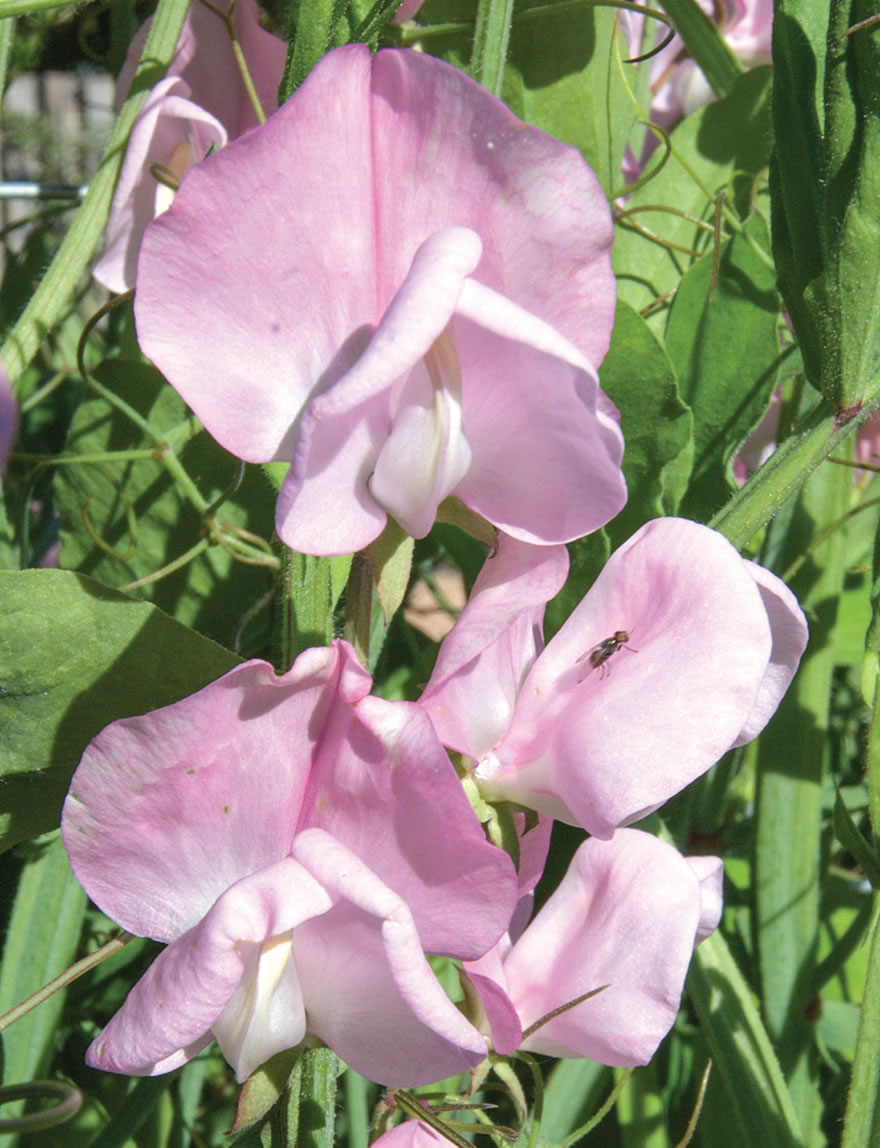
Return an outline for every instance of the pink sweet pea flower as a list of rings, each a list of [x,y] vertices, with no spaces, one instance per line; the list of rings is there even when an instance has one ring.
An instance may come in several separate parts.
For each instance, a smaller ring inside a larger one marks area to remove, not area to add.
[[[513,801],[583,827],[601,839],[650,813],[705,771],[728,750],[756,736],[774,712],[795,671],[807,640],[807,626],[794,596],[778,578],[740,556],[721,534],[684,519],[664,518],[646,524],[612,556],[587,595],[542,652],[537,584],[556,585],[566,568],[565,554],[542,551],[536,558],[524,544],[505,538],[478,578],[467,607],[441,647],[435,669],[419,703],[427,709],[444,744],[476,760],[475,777],[484,796]]]
[[[140,343],[221,444],[248,462],[291,461],[278,501],[275,524],[285,543],[304,553],[334,554],[359,550],[379,535],[389,514],[416,538],[430,530],[439,503],[451,494],[512,535],[541,544],[579,537],[609,520],[623,506],[622,441],[614,409],[599,388],[595,368],[608,348],[616,293],[608,255],[613,232],[608,207],[596,179],[575,150],[522,123],[485,90],[448,64],[418,52],[386,50],[372,58],[366,45],[349,45],[325,55],[298,91],[264,126],[232,143],[190,173],[170,209],[147,228],[138,268],[136,318]]]
[[[164,79],[154,87],[134,124],[111,208],[104,254],[92,270],[96,279],[110,291],[120,293],[134,287],[138,252],[146,225],[172,203],[174,192],[149,170],[157,164],[179,179],[214,148],[220,148],[259,122],[237,66],[228,32],[221,18],[198,0],[194,0],[186,16],[175,56]],[[267,114],[274,110],[286,56],[286,43],[259,27],[259,10],[255,0],[237,0],[232,21],[262,107]],[[150,20],[135,35],[117,84],[117,103],[120,107],[128,92],[149,28]]]
[[[0,363],[0,476],[3,472],[17,436],[19,416],[11,384],[4,368]]]
[[[624,828],[608,841],[591,838],[579,847],[562,882],[518,940],[505,939],[481,960],[466,963],[465,969],[482,1002],[486,1023],[495,1051],[506,1055],[518,1049],[556,1057],[585,1057],[614,1067],[647,1064],[674,1022],[693,948],[716,928],[721,914],[722,863],[715,857],[683,858],[673,847],[648,834]],[[523,1039],[523,1032],[550,1012],[600,987],[602,991],[553,1018]]]
[[[414,1087],[466,1069],[486,1055],[484,1042],[442,992],[423,952],[474,957],[488,949],[507,928],[517,895],[516,877],[508,855],[488,844],[427,718],[414,705],[368,697],[371,682],[347,644],[338,641],[332,648],[308,650],[279,678],[263,661],[245,663],[191,697],[147,715],[113,722],[89,745],[75,774],[63,810],[62,835],[75,873],[97,905],[128,931],[169,943],[92,1045],[86,1058],[92,1066],[127,1074],[152,1075],[179,1067],[215,1038],[241,1082],[274,1053],[312,1039],[323,1041],[360,1072],[382,1083]]]

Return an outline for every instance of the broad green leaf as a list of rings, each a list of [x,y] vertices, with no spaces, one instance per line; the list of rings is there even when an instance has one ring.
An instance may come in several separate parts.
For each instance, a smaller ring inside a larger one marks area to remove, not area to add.
[[[368,556],[385,622],[387,626],[403,602],[409,582],[412,565],[414,542],[395,521],[389,520],[381,535],[368,547]]]
[[[513,110],[526,121],[577,147],[595,172],[607,194],[611,194],[622,185],[621,164],[626,143],[638,113],[629,94],[622,70],[621,57],[627,54],[626,44],[618,45],[615,10],[587,5],[561,5],[555,10],[540,1],[516,7],[508,69],[512,76],[504,93]],[[635,77],[626,76],[627,82],[635,82]],[[521,82],[514,86],[516,75]]]
[[[0,849],[57,826],[62,802],[72,773],[86,745],[106,724],[120,717],[143,713],[188,695],[229,670],[239,660],[232,653],[179,624],[148,603],[136,602],[84,576],[55,570],[0,572],[0,608],[5,622],[0,633],[0,767],[4,779],[0,788]]]
[[[818,1067],[808,1011],[813,998],[820,910],[824,821],[822,805],[822,781],[829,757],[829,702],[834,666],[833,632],[836,618],[836,606],[846,567],[845,532],[835,531],[816,549],[792,579],[792,587],[810,618],[810,641],[796,676],[758,743],[757,827],[755,845],[755,907],[763,1012],[768,1030],[778,1045],[780,1059],[808,1144],[819,1121]],[[852,476],[842,468],[826,466],[814,473],[802,491],[786,541],[792,550],[826,523],[836,520],[848,508]]]
[[[95,460],[58,467],[55,480],[57,505],[62,518],[62,566],[88,574],[111,586],[123,586],[152,574],[186,554],[206,536],[206,519],[160,457],[100,461],[107,452],[148,450],[169,433],[185,439],[175,454],[206,504],[229,494],[214,513],[215,520],[227,525],[230,531],[173,573],[136,591],[182,622],[230,647],[243,635],[248,651],[262,654],[269,635],[269,615],[259,605],[274,587],[271,569],[234,560],[226,547],[235,544],[237,530],[246,530],[267,540],[272,537],[274,498],[272,488],[260,468],[246,467],[237,487],[242,465],[201,430],[187,441],[190,414],[182,400],[151,365],[111,359],[95,371],[97,381],[128,404],[148,422],[153,438],[99,394],[87,393],[74,418],[66,442],[65,456],[83,455]]]
[[[688,994],[698,1013],[702,1031],[712,1051],[713,1074],[724,1086],[736,1127],[745,1145],[772,1145],[776,1148],[801,1148],[803,1143],[797,1116],[769,1039],[753,1002],[751,991],[734,961],[720,932],[716,932],[696,949],[687,982]]]
[[[755,252],[746,235],[736,236],[723,246],[713,291],[714,260],[708,254],[693,265],[682,279],[669,315],[665,346],[676,371],[681,396],[693,412],[695,456],[691,486],[683,506],[685,513],[704,522],[729,499],[732,485],[727,476],[728,465],[737,448],[764,413],[776,383],[779,355],[777,328],[778,310],[774,273]],[[757,219],[750,227],[751,236],[760,243],[768,241],[764,227]]]
[[[75,957],[81,933],[86,895],[74,877],[59,835],[55,834],[32,843],[27,850],[7,928],[0,971],[0,1013],[4,1013],[65,971]],[[49,1071],[65,997],[65,992],[58,992],[20,1019],[2,1033],[3,1085],[15,1085],[44,1077]],[[18,1114],[24,1106],[4,1106],[4,1119]],[[15,1138],[11,1135],[0,1135],[0,1147],[7,1148]]]
[[[620,297],[639,311],[676,289],[682,275],[694,257],[666,246],[671,243],[703,252],[710,246],[710,238],[693,220],[712,221],[715,195],[729,195],[740,219],[748,215],[754,178],[768,162],[771,146],[769,90],[770,69],[757,68],[740,77],[729,96],[686,118],[671,135],[672,153],[661,171],[629,197],[623,207],[628,212],[638,209],[631,223],[625,220],[618,225],[612,255]],[[634,228],[640,225],[659,238],[649,239]]]
[[[610,348],[600,368],[600,381],[603,389],[619,409],[625,444],[623,468],[629,494],[626,506],[607,528],[613,544],[617,546],[646,521],[664,514],[674,514],[686,489],[693,458],[693,417],[679,395],[674,368],[667,354],[644,320],[626,303],[618,302]]]
[[[231,1130],[232,1134],[242,1132],[265,1118],[273,1106],[277,1103],[291,1079],[302,1049],[289,1049],[278,1053],[258,1068],[245,1083],[239,1095],[235,1124]]]

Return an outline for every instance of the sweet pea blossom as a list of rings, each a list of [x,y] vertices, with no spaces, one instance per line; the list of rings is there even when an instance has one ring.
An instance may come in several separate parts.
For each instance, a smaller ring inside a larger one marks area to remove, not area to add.
[[[496,1052],[506,1055],[519,1049],[556,1057],[585,1057],[607,1065],[624,1066],[647,1064],[674,1022],[693,948],[716,928],[721,916],[723,870],[719,857],[684,858],[670,845],[638,830],[623,829],[606,842],[592,837],[579,847],[562,881],[522,935],[513,941],[507,936],[483,959],[465,963],[465,970],[483,1005],[485,1026]],[[524,1031],[555,1010],[599,988],[597,994],[558,1014],[524,1038]]]
[[[179,180],[208,153],[255,126],[259,120],[245,86],[233,52],[232,43],[223,20],[198,0],[194,0],[187,12],[175,55],[165,78],[153,87],[133,127],[111,207],[104,253],[93,268],[94,277],[110,291],[120,293],[134,287],[138,252],[146,225],[172,203],[174,191],[158,179],[151,168],[162,167]],[[232,23],[261,105],[267,115],[277,107],[277,92],[286,59],[286,43],[260,27],[257,0],[237,0]],[[127,95],[149,28],[149,20],[133,38],[117,84],[117,111]]]
[[[225,147],[189,173],[171,206],[146,231],[138,266],[135,312],[140,344],[220,443],[248,462],[291,462],[277,504],[276,527],[283,540],[300,552],[330,554],[359,550],[378,536],[390,514],[415,538],[428,533],[441,500],[452,495],[512,535],[541,545],[579,537],[609,520],[625,502],[621,437],[614,408],[599,388],[595,369],[609,346],[616,289],[610,265],[611,219],[601,188],[578,152],[516,119],[503,104],[455,68],[422,53],[348,45],[326,54],[288,102],[261,127]]]
[[[427,718],[413,705],[368,697],[371,681],[345,642],[331,648],[308,650],[280,677],[263,661],[244,663],[189,698],[140,717],[115,721],[88,745],[62,810],[62,835],[74,872],[96,905],[127,930],[168,944],[88,1050],[88,1064],[115,1072],[148,1076],[177,1068],[215,1039],[241,1082],[275,1052],[321,1040],[364,1075],[385,1084],[414,1087],[466,1069],[485,1057],[485,1042],[443,993],[423,952],[476,958],[506,930],[518,893],[511,859],[487,842]]]
[[[513,801],[582,827],[601,839],[648,814],[708,769],[728,750],[757,736],[775,710],[796,669],[807,640],[807,626],[794,596],[776,576],[742,557],[720,533],[685,519],[665,518],[648,523],[614,553],[586,596],[543,651],[540,630],[544,602],[566,577],[567,557],[560,547],[539,552],[506,538],[484,566],[464,611],[441,647],[432,676],[420,700],[445,745],[475,759],[475,778],[484,796]]]

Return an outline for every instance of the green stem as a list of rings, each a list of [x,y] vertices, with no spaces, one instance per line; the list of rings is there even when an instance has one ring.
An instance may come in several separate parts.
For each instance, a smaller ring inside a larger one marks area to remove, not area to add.
[[[265,123],[266,116],[255,87],[236,32],[233,19],[234,5],[230,5],[229,9],[221,10],[207,0],[200,0],[203,4],[217,15],[225,24],[231,43],[232,49],[241,78],[259,124]]]
[[[160,0],[128,97],[118,117],[109,145],[80,208],[49,268],[0,351],[0,356],[11,378],[17,380],[35,356],[46,333],[54,328],[63,309],[67,304],[105,226],[130,131],[151,87],[163,77],[173,56],[190,0]],[[4,9],[4,16],[39,7],[52,7],[58,5],[32,0],[20,4],[13,0]]]
[[[0,1105],[14,1101],[32,1099],[51,1099],[57,1101],[54,1105],[36,1112],[0,1120],[0,1132],[21,1133],[42,1131],[71,1119],[79,1110],[83,1102],[83,1096],[79,1089],[60,1081],[37,1081],[0,1088]]]
[[[470,66],[471,75],[497,97],[501,95],[513,14],[513,0],[478,0],[473,50]]]
[[[844,1126],[841,1148],[874,1148],[880,1141],[880,1097],[876,1083],[880,1077],[880,981],[880,932],[875,923],[868,958],[867,973],[860,1011],[860,1019]],[[872,739],[872,759],[877,757],[877,739]],[[875,705],[872,726],[877,727],[878,711]],[[876,769],[877,764],[874,760],[872,768]]]
[[[313,67],[333,43],[335,33],[346,7],[346,0],[301,0],[291,4],[291,18],[289,31],[290,45],[285,72],[279,92],[279,102],[285,102],[302,83]]]
[[[570,1134],[563,1142],[563,1148],[573,1148],[583,1140],[602,1120],[615,1105],[633,1073],[633,1067],[624,1070],[606,1100],[593,1116],[583,1125]]]
[[[880,1142],[880,1096],[876,1084],[880,1076],[880,952],[880,929],[875,915],[868,961],[841,1148],[870,1148]],[[873,689],[872,712],[867,748],[867,782],[869,806],[874,841],[880,836],[880,691],[875,671],[871,683]],[[873,617],[866,645],[866,666],[876,667],[880,635],[880,538],[875,543],[875,580],[872,592]]]
[[[298,654],[310,647],[328,645],[334,637],[333,612],[337,596],[333,568],[334,559],[304,555],[284,547],[281,556],[281,582],[279,592],[281,607],[281,630],[279,638],[280,673],[289,669]]]
[[[825,400],[821,400],[796,431],[784,441],[767,461],[731,499],[708,525],[724,534],[738,549],[744,548],[754,534],[765,525],[801,486],[820,463],[871,414],[877,402],[866,403],[857,416],[847,421],[841,421],[833,406]]]
[[[6,91],[9,66],[15,34],[15,20],[6,13],[0,20],[0,92]]]

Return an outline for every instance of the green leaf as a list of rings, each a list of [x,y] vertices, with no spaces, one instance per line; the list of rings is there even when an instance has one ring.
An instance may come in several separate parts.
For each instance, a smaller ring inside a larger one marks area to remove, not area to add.
[[[621,163],[627,140],[638,113],[629,92],[621,58],[614,10],[586,5],[561,5],[555,10],[540,1],[518,6],[512,32],[508,84],[503,95],[518,116],[579,149],[595,172],[607,194],[612,194],[622,184]]]
[[[820,1115],[816,1055],[808,1009],[813,1001],[817,932],[819,928],[824,820],[822,805],[822,780],[829,753],[829,701],[834,668],[833,635],[838,598],[846,567],[846,535],[836,530],[815,550],[791,582],[810,618],[810,641],[794,680],[758,743],[757,829],[755,843],[755,906],[763,1014],[769,1032],[778,1044],[780,1059],[804,1133],[810,1143]],[[826,467],[817,471],[803,488],[786,541],[788,551],[796,550],[823,524],[836,520],[849,506],[852,478],[842,467]]]
[[[206,536],[203,514],[163,461],[161,449],[146,458],[99,461],[107,451],[147,451],[166,435],[193,436],[174,449],[187,474],[193,475],[205,505],[230,492],[214,517],[233,530],[247,530],[266,539],[272,536],[274,500],[271,487],[259,467],[246,467],[239,485],[232,491],[242,466],[203,431],[193,434],[184,402],[151,365],[111,359],[94,372],[95,379],[147,421],[152,437],[100,394],[88,393],[77,411],[68,434],[65,455],[82,455],[99,460],[58,467],[55,480],[57,506],[62,518],[61,563],[117,588],[149,576],[188,552]],[[224,546],[214,543],[173,573],[137,591],[177,619],[231,648],[247,622],[248,652],[263,653],[269,634],[269,614],[251,617],[273,586],[273,570],[236,561]]]
[[[397,523],[389,519],[382,533],[368,548],[367,552],[385,622],[387,626],[403,602],[409,582],[412,565],[414,541]]]
[[[683,277],[671,309],[667,329],[666,348],[677,374],[681,396],[693,411],[695,455],[691,487],[683,507],[685,514],[704,522],[728,500],[733,484],[728,478],[729,465],[736,450],[767,408],[776,381],[780,354],[777,330],[778,304],[773,270],[757,255],[746,235],[737,235],[722,247],[717,279],[713,289],[714,260],[707,255],[693,265]],[[752,238],[762,243],[768,239],[762,221],[755,219],[749,229]]]
[[[688,994],[698,1013],[703,1034],[711,1048],[715,1074],[720,1076],[743,1143],[751,1145],[772,1145],[776,1148],[801,1148],[802,1140],[797,1117],[771,1044],[752,1000],[752,994],[718,931],[697,947],[687,982]]]
[[[607,528],[614,544],[619,545],[646,521],[665,514],[674,514],[686,489],[693,458],[693,417],[679,394],[674,367],[664,349],[643,319],[625,303],[618,302],[610,348],[600,368],[600,381],[603,389],[619,409],[625,444],[623,468],[628,490],[627,505]]]
[[[880,889],[880,859],[856,826],[839,793],[835,797],[833,820],[834,834],[845,850],[853,856],[875,889]]]
[[[631,223],[624,219],[618,226],[611,258],[618,278],[619,297],[640,311],[674,289],[694,257],[664,245],[675,244],[700,251],[707,249],[709,236],[692,221],[712,219],[715,195],[732,190],[732,205],[742,219],[750,212],[753,179],[768,163],[772,143],[769,100],[770,70],[758,67],[740,77],[729,96],[686,118],[671,135],[672,153],[660,172],[626,199],[625,211],[638,209]],[[634,228],[638,223],[663,241],[647,238]],[[660,316],[651,325],[663,323]]]
[[[71,774],[87,744],[106,724],[120,717],[143,713],[188,695],[232,668],[240,660],[228,651],[184,627],[147,603],[136,602],[84,576],[55,570],[0,572],[0,610],[5,621],[0,636],[0,765],[4,782],[0,788],[0,849],[56,826]]]
[[[0,1014],[15,1006],[65,970],[74,959],[81,932],[87,897],[74,877],[59,835],[32,843],[27,853],[10,915],[0,969]],[[19,1020],[2,1034],[4,1085],[28,1082],[45,1076],[49,1069],[65,997],[65,992],[58,992]],[[22,1104],[4,1107],[3,1118],[20,1114]],[[15,1140],[13,1136],[0,1135],[0,1146],[6,1148]]]
[[[540,1132],[541,1142],[557,1143],[582,1124],[601,1106],[604,1096],[611,1088],[613,1083],[610,1070],[604,1066],[586,1059],[558,1060],[550,1072],[544,1091],[543,1115]]]
[[[230,1130],[232,1134],[241,1132],[264,1119],[281,1097],[290,1080],[303,1049],[299,1047],[279,1052],[258,1068],[246,1081],[239,1095],[234,1127]]]

